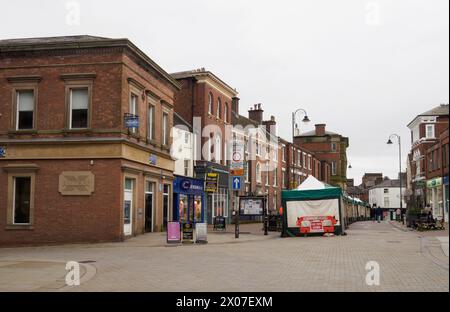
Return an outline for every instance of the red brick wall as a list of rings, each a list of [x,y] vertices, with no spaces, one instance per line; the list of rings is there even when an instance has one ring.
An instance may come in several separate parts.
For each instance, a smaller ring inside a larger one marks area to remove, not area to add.
[[[122,229],[121,208],[121,189],[122,181],[121,177],[120,160],[95,160],[92,167],[89,160],[38,160],[25,162],[38,165],[39,169],[36,173],[34,219],[34,230],[6,230],[7,196],[2,196],[0,202],[0,246],[12,244],[41,244],[108,241],[120,241]],[[58,191],[59,174],[64,171],[92,171],[95,177],[95,192],[90,196],[63,196]],[[0,194],[7,194],[7,173],[0,169]],[[22,161],[9,161],[8,164],[25,163]]]

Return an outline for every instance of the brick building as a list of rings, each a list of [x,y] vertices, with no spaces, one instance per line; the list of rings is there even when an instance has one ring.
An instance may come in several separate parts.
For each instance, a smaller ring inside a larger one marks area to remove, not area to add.
[[[86,36],[6,40],[0,41],[0,192],[0,198],[0,245],[108,241],[116,241],[148,231],[162,231],[170,218],[171,194],[174,166],[170,153],[174,95],[180,88],[179,83],[127,39],[114,39]]]
[[[181,91],[175,95],[175,112],[185,120],[192,123],[196,145],[194,171],[194,177],[205,180],[208,173],[218,174],[219,180],[219,187],[217,192],[208,194],[206,202],[206,219],[210,224],[216,216],[224,217],[229,221],[231,217],[229,183],[229,166],[226,157],[228,145],[226,140],[227,132],[227,126],[231,126],[231,108],[234,102],[239,102],[237,91],[231,87],[214,74],[203,68],[196,70],[175,73],[171,74],[181,85]]]
[[[349,145],[349,141],[348,138],[336,133],[326,130],[326,124],[316,124],[314,130],[294,137],[294,144],[312,152],[320,161],[325,161],[331,165],[331,175],[330,184],[341,187],[344,191],[346,188],[347,179],[346,175],[347,169],[347,158],[346,151]]]
[[[410,194],[408,202],[408,207],[424,208],[427,204],[431,205],[434,214],[438,217],[442,217],[442,213],[444,205],[442,186],[443,165],[439,165],[440,159],[444,159],[442,156],[443,150],[440,146],[441,136],[442,134],[442,142],[445,142],[445,132],[448,132],[449,118],[449,104],[442,104],[430,110],[416,116],[408,125],[411,132],[411,150],[408,156],[408,171],[409,175],[408,180],[408,189],[407,194]],[[446,155],[445,159],[449,158]]]

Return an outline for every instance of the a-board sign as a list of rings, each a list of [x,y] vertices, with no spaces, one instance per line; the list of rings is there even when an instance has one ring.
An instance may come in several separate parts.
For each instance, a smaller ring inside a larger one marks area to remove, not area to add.
[[[182,231],[183,235],[182,242],[185,243],[193,243],[194,241],[194,233],[193,224],[189,223],[183,223],[183,226]]]
[[[219,178],[219,174],[217,173],[208,173],[206,174],[205,185],[205,192],[212,193],[217,193],[218,191]]]
[[[245,216],[262,216],[264,212],[264,203],[265,199],[262,197],[241,197],[239,203],[240,207],[239,208],[240,215]]]
[[[196,223],[195,227],[196,237],[196,243],[207,243],[207,223]]]
[[[226,222],[225,218],[221,216],[218,216],[214,218],[214,222],[213,222],[215,231],[216,230],[223,230],[223,232],[226,228]]]
[[[180,224],[179,222],[168,222],[167,227],[167,243],[172,244],[177,244],[181,243]]]

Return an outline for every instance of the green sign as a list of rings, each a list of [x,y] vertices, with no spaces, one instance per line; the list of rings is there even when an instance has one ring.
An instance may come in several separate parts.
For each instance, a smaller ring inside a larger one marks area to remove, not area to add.
[[[442,186],[442,178],[440,177],[441,178],[437,178],[430,180],[427,181],[427,187],[429,188],[433,188],[437,187]]]

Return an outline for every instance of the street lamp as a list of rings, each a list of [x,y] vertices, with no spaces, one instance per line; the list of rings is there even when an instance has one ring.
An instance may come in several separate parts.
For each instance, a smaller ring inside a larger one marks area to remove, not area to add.
[[[308,118],[307,112],[303,109],[299,108],[301,109],[297,109],[296,111],[292,113],[292,131],[293,139],[295,136],[295,130],[298,129],[298,125],[296,122],[296,117],[297,113],[301,112],[305,115],[302,121],[303,123],[308,124],[310,121],[309,116]]]
[[[350,164],[349,163],[348,169],[352,169],[352,165]]]
[[[397,134],[391,134],[387,142],[388,145],[392,145],[393,144],[392,140],[393,138],[397,138],[399,147],[399,175],[400,187],[399,185],[400,191],[400,209],[404,208],[403,207],[402,202],[402,177],[401,158],[401,137]]]

